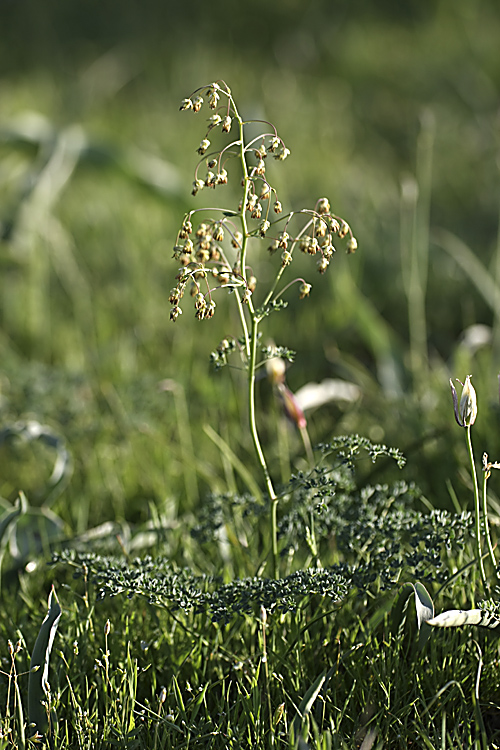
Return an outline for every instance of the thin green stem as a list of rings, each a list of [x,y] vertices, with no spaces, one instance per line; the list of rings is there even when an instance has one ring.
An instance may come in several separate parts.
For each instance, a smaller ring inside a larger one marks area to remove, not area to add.
[[[475,506],[475,523],[476,545],[477,556],[480,568],[480,572],[485,592],[487,593],[489,589],[486,578],[481,548],[481,505],[479,493],[479,489],[473,451],[471,437],[471,426],[467,424],[466,431],[467,445],[471,468],[471,474],[473,479]]]
[[[482,506],[484,527],[487,543],[489,557],[496,576],[496,561],[489,530],[487,501],[487,481],[490,475],[489,471],[485,470],[483,473],[483,493],[482,497],[483,501]]]
[[[274,577],[279,577],[279,560],[277,534],[277,498],[260,441],[256,422],[255,391],[257,356],[258,330],[260,319],[256,312],[251,299],[247,302],[251,321],[251,328],[249,333],[246,324],[244,311],[238,294],[239,310],[245,337],[248,360],[248,401],[249,425],[256,456],[262,472],[271,504],[271,541],[274,573]],[[242,244],[240,256],[241,274],[246,282],[246,257],[249,234],[246,216],[246,208],[250,182],[245,155],[244,130],[244,124],[239,115],[233,102],[232,102],[239,126],[239,138],[240,156],[244,190],[241,204],[240,217],[242,232]]]

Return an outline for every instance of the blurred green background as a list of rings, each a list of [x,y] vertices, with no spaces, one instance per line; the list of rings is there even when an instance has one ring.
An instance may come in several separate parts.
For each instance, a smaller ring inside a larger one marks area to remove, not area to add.
[[[227,80],[244,116],[273,121],[292,154],[272,175],[285,210],[312,206],[320,196],[329,196],[334,211],[348,220],[360,245],[356,256],[336,256],[327,274],[320,277],[304,257],[297,268],[314,285],[312,297],[269,320],[269,336],[299,353],[287,376],[291,389],[333,376],[358,383],[363,395],[354,403],[327,404],[308,415],[312,443],[352,430],[399,447],[409,455],[405,478],[418,482],[436,507],[450,507],[452,485],[462,506],[471,503],[462,433],[453,421],[448,379],[472,373],[480,401],[475,444],[500,460],[497,372],[499,368],[500,254],[499,230],[500,8],[496,0],[325,1],[237,4],[219,0],[208,3],[14,1],[1,0],[0,81],[0,418],[4,427],[30,418],[66,440],[74,463],[56,498],[47,485],[54,459],[49,445],[6,439],[0,444],[0,495],[11,503],[22,488],[32,504],[50,504],[72,533],[115,517],[143,523],[156,511],[166,515],[192,509],[206,492],[246,487],[234,466],[203,429],[208,424],[249,467],[253,460],[244,407],[238,405],[243,381],[237,371],[210,372],[209,356],[231,323],[230,305],[211,321],[200,323],[188,313],[174,325],[169,320],[168,296],[177,269],[171,252],[183,213],[206,199],[189,195],[198,144],[204,134],[202,121],[178,110],[180,101],[197,87],[218,79]],[[268,384],[262,380],[259,397],[266,408],[260,424],[274,477],[285,480],[288,468],[303,468],[301,442],[291,428],[284,430]],[[237,204],[237,185],[225,191],[228,208]],[[266,278],[269,260],[261,253],[257,276]]]

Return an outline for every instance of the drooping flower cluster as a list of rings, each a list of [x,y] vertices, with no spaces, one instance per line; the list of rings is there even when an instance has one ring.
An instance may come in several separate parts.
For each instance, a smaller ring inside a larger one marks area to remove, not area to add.
[[[290,153],[274,127],[268,123],[269,131],[245,142],[245,129],[249,122],[244,122],[240,116],[230,90],[224,82],[216,82],[199,89],[181,102],[180,109],[200,113],[207,102],[210,113],[205,133],[196,151],[201,157],[195,171],[192,192],[194,196],[204,189],[228,184],[228,161],[235,160],[240,165],[242,196],[236,211],[224,209],[195,209],[185,216],[174,247],[173,257],[181,264],[176,286],[170,292],[171,319],[176,320],[181,312],[180,302],[188,285],[195,304],[195,313],[198,320],[212,317],[216,308],[211,295],[217,288],[227,288],[239,295],[240,301],[254,311],[252,296],[257,283],[248,263],[248,249],[252,240],[268,238],[270,254],[280,251],[281,264],[277,271],[276,282],[291,263],[296,248],[307,255],[317,255],[317,269],[322,274],[326,272],[335,250],[332,238],[347,239],[346,248],[349,253],[356,251],[357,243],[347,222],[332,213],[328,199],[320,198],[313,209],[305,209],[283,216],[283,208],[276,191],[267,178],[267,161],[271,157],[279,161],[285,160]],[[312,287],[303,279],[295,279],[299,284],[299,299],[309,296]],[[229,136],[229,142],[214,148],[212,141],[216,130]],[[193,215],[208,210],[213,214],[193,228]],[[277,283],[273,283],[271,294],[265,297],[265,305],[271,302]]]

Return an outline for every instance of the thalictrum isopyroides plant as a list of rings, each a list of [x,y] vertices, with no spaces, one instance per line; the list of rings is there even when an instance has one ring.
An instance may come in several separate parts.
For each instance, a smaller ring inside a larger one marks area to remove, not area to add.
[[[261,444],[256,421],[255,386],[257,370],[267,359],[278,356],[292,357],[292,353],[282,347],[259,349],[260,324],[271,311],[287,306],[282,295],[293,285],[297,284],[300,300],[308,297],[312,287],[304,278],[295,278],[282,286],[282,280],[298,251],[316,257],[317,271],[325,273],[335,252],[334,238],[345,239],[347,252],[355,252],[358,244],[348,224],[333,213],[327,198],[319,198],[313,207],[285,213],[277,192],[270,181],[267,167],[270,160],[283,161],[291,154],[274,126],[268,122],[243,120],[227,83],[221,81],[200,87],[181,103],[180,110],[198,113],[208,106],[209,116],[197,152],[201,158],[195,170],[192,194],[218,189],[229,182],[228,168],[234,180],[242,186],[237,208],[194,208],[184,216],[174,248],[174,257],[182,264],[170,295],[170,317],[174,322],[182,312],[181,301],[187,289],[193,299],[196,318],[202,321],[212,318],[216,310],[215,293],[224,289],[231,293],[238,311],[240,330],[232,337],[224,338],[211,357],[218,367],[226,363],[228,354],[238,350],[247,375],[247,396],[250,431],[256,455],[270,500],[271,518],[271,543],[275,573],[278,577],[277,496]],[[267,288],[260,292],[254,270],[258,266],[251,256],[263,242],[271,255],[277,254],[276,271]],[[255,125],[261,125],[261,134],[255,135]],[[211,144],[215,134],[218,146]]]

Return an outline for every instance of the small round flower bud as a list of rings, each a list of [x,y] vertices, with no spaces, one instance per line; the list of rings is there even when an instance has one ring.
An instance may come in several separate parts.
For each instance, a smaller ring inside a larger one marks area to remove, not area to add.
[[[210,159],[207,163],[207,168],[210,170],[214,169],[217,165],[217,159],[213,158],[214,159]]]
[[[270,222],[268,220],[264,220],[261,224],[259,228],[259,236],[264,237],[270,226]]]
[[[318,241],[316,237],[311,237],[310,240],[307,250],[308,253],[312,255],[316,254],[318,250]]]
[[[169,299],[169,303],[172,305],[177,305],[180,299],[179,289],[176,287],[170,291]]]
[[[197,228],[196,233],[196,237],[200,239],[202,239],[208,236],[210,236],[210,229],[207,223],[201,223]]]
[[[282,232],[279,237],[279,247],[285,250],[287,249],[288,245],[289,236],[287,232]]]
[[[197,261],[201,263],[205,263],[209,261],[210,259],[210,253],[208,248],[200,247],[196,253],[196,257]]]
[[[316,222],[315,231],[317,237],[325,237],[328,229],[326,222],[322,219]]]
[[[217,242],[222,242],[224,238],[224,230],[222,224],[218,224],[214,226],[213,231],[213,239]]]
[[[213,90],[210,95],[209,102],[209,106],[212,110],[216,109],[218,102],[220,98],[220,94],[215,90]]]
[[[318,269],[321,274],[325,273],[329,264],[329,260],[325,257],[323,255],[318,261]]]
[[[191,99],[187,98],[182,100],[180,107],[180,111],[184,111],[193,108],[193,103]]]
[[[278,199],[274,204],[274,211],[277,215],[278,214],[282,213],[282,205],[280,201]]]
[[[301,300],[309,296],[312,287],[309,283],[304,282],[300,285],[299,290],[299,299]]]
[[[228,133],[229,133],[230,129],[231,129],[232,119],[228,114],[224,119],[222,127],[222,131]]]
[[[265,174],[265,161],[262,159],[260,159],[255,169],[255,173],[260,176],[264,176]]]
[[[175,321],[182,312],[181,308],[177,306],[174,306],[170,311],[170,320]]]
[[[216,180],[216,184],[227,184],[228,180],[227,170],[223,169],[217,174]]]
[[[182,245],[175,245],[173,249],[173,256],[171,256],[175,259],[179,259],[184,250],[184,246]]]
[[[309,250],[311,242],[311,237],[308,235],[304,235],[301,239],[299,245],[300,250],[305,253],[309,253]]]
[[[265,200],[269,199],[271,190],[270,191],[270,187],[267,183],[263,183],[259,196],[261,200]]]
[[[340,228],[340,224],[338,220],[333,218],[332,218],[330,222],[330,229],[331,233],[335,234],[339,232]]]
[[[330,204],[328,198],[320,198],[317,204],[317,212],[320,214],[326,214],[330,213],[331,207],[330,209]]]
[[[213,262],[216,262],[220,260],[220,248],[216,245],[213,242],[210,247],[209,256],[209,260]]]
[[[233,236],[232,239],[231,244],[235,249],[241,248],[243,237],[242,233],[238,231],[236,231]]]
[[[339,237],[343,238],[344,237],[348,234],[349,230],[349,225],[344,221],[342,221],[338,230],[338,233]]]
[[[192,252],[194,248],[193,242],[189,237],[185,240],[183,248],[183,252],[188,253],[188,254]]]
[[[209,117],[209,128],[211,129],[215,127],[221,123],[222,119],[220,115],[219,114],[215,114]]]
[[[260,219],[262,215],[262,206],[258,201],[251,212],[251,218],[256,219]]]
[[[276,136],[272,138],[272,139],[270,147],[270,152],[275,153],[280,146],[281,144],[281,139],[277,136]]]
[[[200,179],[196,179],[193,183],[192,191],[192,195],[194,196],[205,186],[204,182]]]
[[[329,260],[336,251],[335,247],[330,242],[322,248],[322,250],[323,256]]]
[[[197,150],[197,151],[200,155],[204,155],[209,147],[210,147],[210,141],[206,138],[201,141],[201,142]]]
[[[283,161],[290,155],[290,151],[288,148],[284,147],[283,148],[277,158],[279,159],[277,160]]]
[[[357,249],[358,245],[357,241],[355,237],[351,237],[347,243],[347,252],[350,254],[354,253]]]
[[[252,295],[252,291],[248,288],[246,288],[243,296],[242,301],[244,304],[248,303],[250,300]]]
[[[212,171],[208,171],[205,180],[205,186],[207,187],[211,187],[215,188],[216,182],[216,176]]]
[[[254,192],[253,194],[249,196],[247,201],[246,210],[250,211],[254,211],[253,210],[257,202],[257,196]]]
[[[193,109],[193,111],[197,113],[198,112],[200,111],[203,104],[203,97],[199,96],[197,96],[193,101],[192,105]]]
[[[289,265],[292,261],[292,254],[288,251],[286,250],[285,249],[281,255],[282,265],[282,267],[285,267]]]
[[[248,280],[248,289],[253,293],[255,290],[257,283],[257,278],[254,276],[250,276]]]
[[[201,292],[197,292],[195,296],[195,305],[196,309],[206,306],[206,304],[204,296]]]

